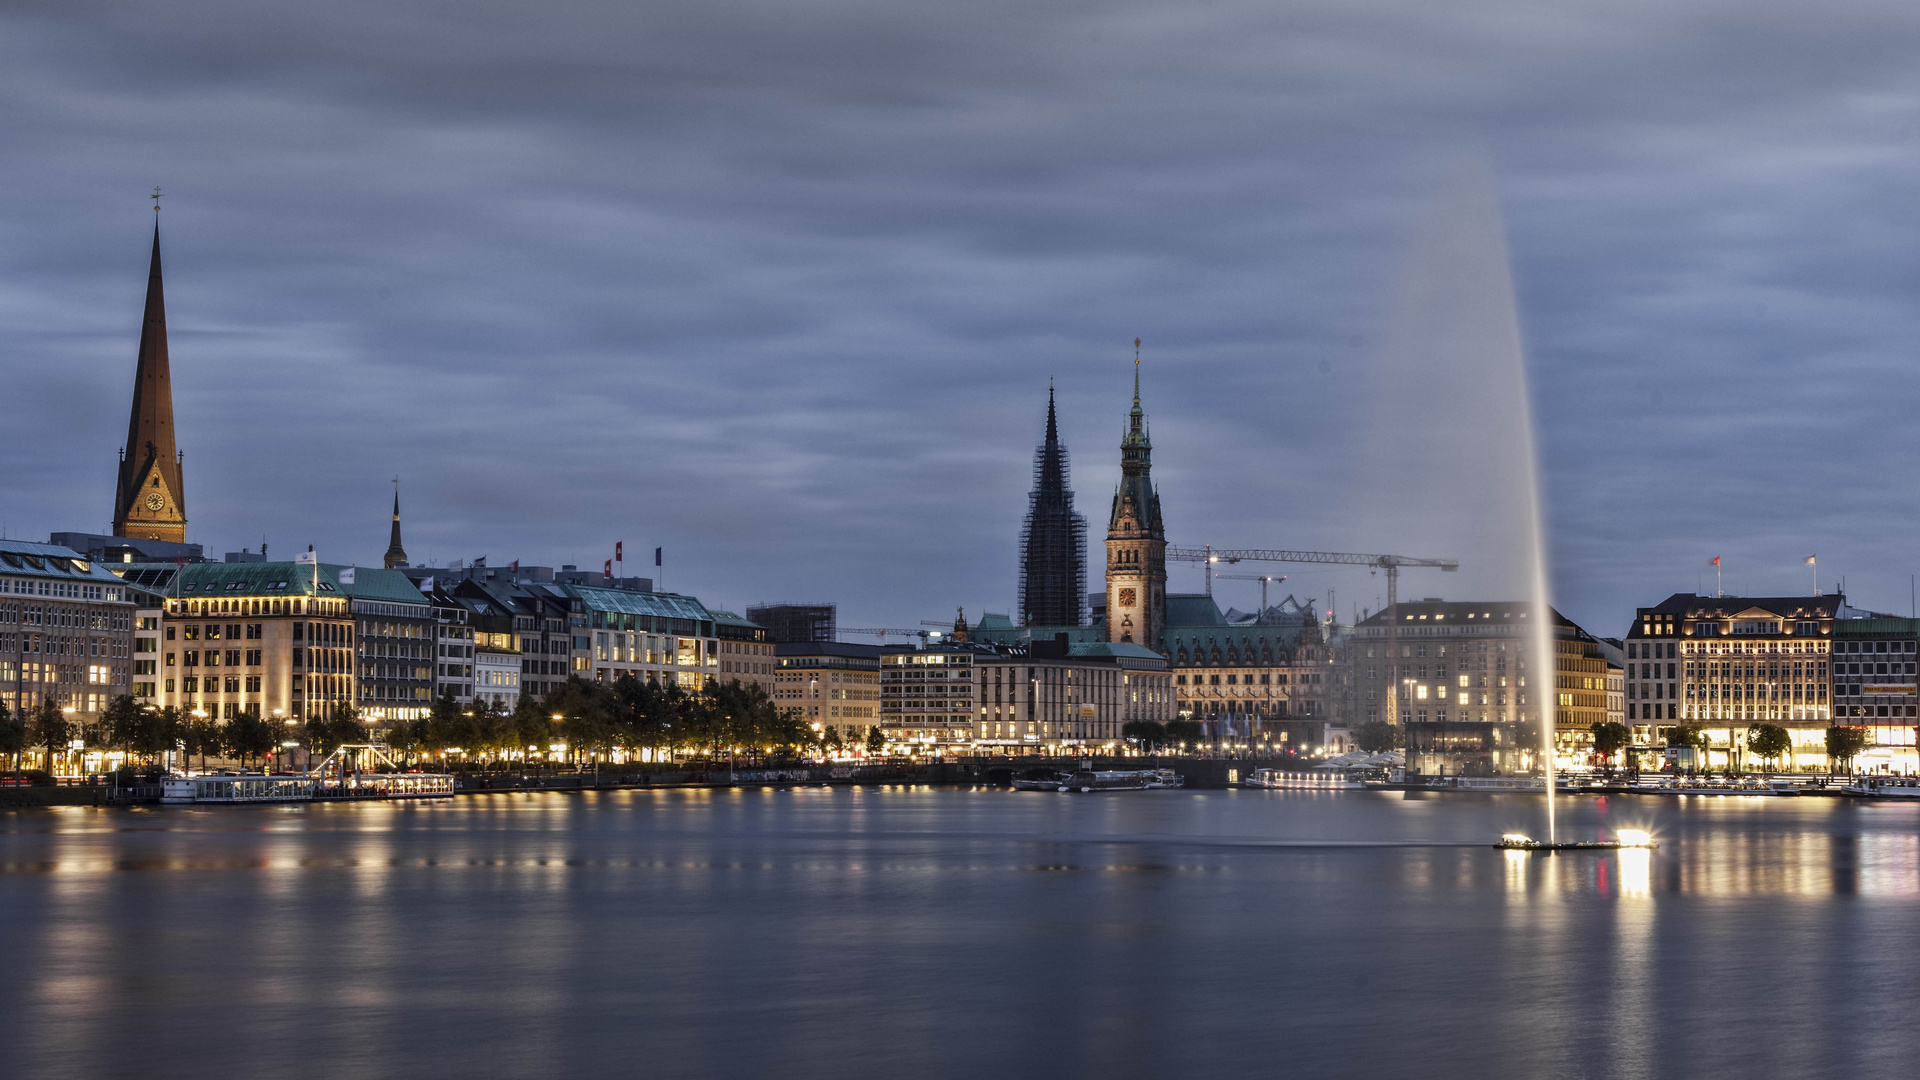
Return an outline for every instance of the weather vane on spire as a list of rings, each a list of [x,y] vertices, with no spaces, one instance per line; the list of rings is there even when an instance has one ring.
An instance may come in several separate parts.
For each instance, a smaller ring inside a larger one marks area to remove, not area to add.
[[[1140,360],[1139,354],[1141,343],[1141,339],[1137,337],[1134,342],[1136,353],[1136,368],[1139,364]]]
[[[153,210],[157,215],[160,211],[161,207],[160,200],[162,197],[162,189],[157,185],[149,197],[154,203]]]

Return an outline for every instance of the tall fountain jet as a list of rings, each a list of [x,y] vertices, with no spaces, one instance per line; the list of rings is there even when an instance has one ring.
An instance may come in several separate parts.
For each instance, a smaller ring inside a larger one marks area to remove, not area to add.
[[[1358,550],[1427,550],[1459,553],[1458,600],[1530,600],[1528,648],[1506,691],[1522,717],[1538,723],[1540,766],[1547,780],[1547,835],[1553,840],[1553,713],[1556,702],[1555,643],[1534,424],[1524,352],[1502,222],[1491,182],[1477,163],[1455,166],[1419,217],[1393,287],[1386,319],[1377,336],[1366,428],[1344,512]]]

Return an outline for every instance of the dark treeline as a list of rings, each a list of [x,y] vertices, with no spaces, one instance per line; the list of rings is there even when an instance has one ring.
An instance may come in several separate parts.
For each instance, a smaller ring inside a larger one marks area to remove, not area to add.
[[[701,694],[628,677],[606,685],[574,678],[540,699],[523,698],[511,712],[479,702],[464,706],[443,695],[426,719],[397,723],[385,734],[388,745],[405,756],[438,755],[459,751],[472,760],[495,760],[549,754],[559,744],[567,761],[601,761],[618,750],[629,756],[648,749],[658,758],[664,755],[759,760],[794,754],[821,744],[795,710],[780,710],[761,687],[735,682],[711,685]]]
[[[429,717],[370,730],[350,704],[338,702],[327,716],[288,723],[265,718],[252,709],[225,720],[173,708],[147,709],[128,696],[115,697],[96,724],[77,724],[51,699],[17,713],[0,704],[0,752],[16,769],[34,761],[50,771],[77,738],[90,750],[123,752],[129,762],[155,763],[166,750],[183,750],[187,758],[260,762],[294,744],[313,758],[324,756],[345,743],[385,742],[406,761],[457,753],[467,760],[485,762],[553,756],[557,744],[568,762],[597,762],[620,750],[629,757],[644,749],[662,756],[765,760],[838,743],[834,732],[813,733],[794,710],[780,710],[761,687],[733,682],[712,685],[702,694],[627,678],[607,686],[575,678],[541,699],[523,698],[511,712],[478,702],[463,706],[448,695],[436,701]]]

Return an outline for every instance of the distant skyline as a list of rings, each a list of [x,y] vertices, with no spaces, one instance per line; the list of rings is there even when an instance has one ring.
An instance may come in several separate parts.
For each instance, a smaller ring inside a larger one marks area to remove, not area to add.
[[[0,169],[0,333],[9,416],[0,433],[0,526],[13,538],[107,528],[133,378],[155,185],[160,185],[175,407],[191,539],[214,556],[246,545],[379,566],[397,472],[411,557],[600,566],[624,540],[629,573],[651,575],[651,548],[667,549],[663,586],[736,611],[762,600],[833,600],[850,627],[1017,611],[1019,534],[1051,376],[1095,555],[1118,468],[1135,336],[1171,542],[1473,557],[1354,528],[1340,517],[1390,279],[1418,211],[1462,154],[1483,161],[1500,194],[1537,410],[1557,606],[1597,634],[1623,634],[1635,607],[1713,584],[1716,555],[1729,593],[1807,593],[1806,556],[1857,605],[1907,614],[1919,491],[1912,473],[1920,211],[1910,196],[1920,159],[1920,12],[1859,2],[1761,10],[1735,4],[1420,4],[996,5],[935,12],[870,3],[477,4],[454,25],[434,6],[349,0],[305,12],[186,0],[0,12],[0,90],[11,104]],[[1383,586],[1363,573],[1287,566],[1273,594],[1373,608]],[[1466,599],[1454,577],[1408,573],[1403,595]],[[1258,582],[1221,581],[1221,606],[1254,607]],[[1169,589],[1200,591],[1199,570],[1176,563]]]

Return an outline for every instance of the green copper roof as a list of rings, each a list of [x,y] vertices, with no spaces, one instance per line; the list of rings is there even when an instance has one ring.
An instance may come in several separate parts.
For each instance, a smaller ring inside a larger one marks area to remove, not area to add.
[[[427,604],[425,597],[399,572],[367,567],[350,567],[338,564],[311,564],[288,562],[261,562],[257,563],[199,563],[182,566],[165,589],[166,596],[180,598],[259,596],[304,596],[315,595]],[[341,571],[353,570],[354,583],[348,586],[340,581]]]

